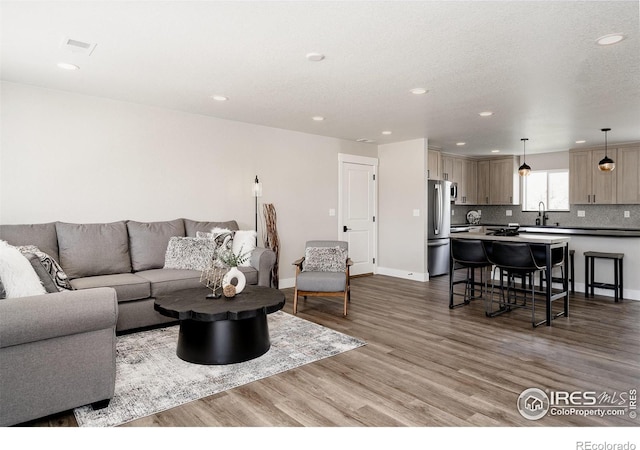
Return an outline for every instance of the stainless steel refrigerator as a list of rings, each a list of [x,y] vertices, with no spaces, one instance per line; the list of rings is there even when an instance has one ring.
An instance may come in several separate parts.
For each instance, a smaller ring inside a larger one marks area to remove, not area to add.
[[[428,258],[428,271],[430,277],[448,274],[449,270],[450,252],[450,239],[451,197],[451,182],[442,180],[428,180],[428,198],[427,196],[428,210],[427,218],[428,224],[427,248]]]

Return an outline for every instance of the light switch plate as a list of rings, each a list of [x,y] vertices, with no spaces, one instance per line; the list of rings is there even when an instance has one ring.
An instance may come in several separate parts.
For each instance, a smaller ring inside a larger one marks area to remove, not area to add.
[[[332,208],[333,209],[329,209],[329,216],[335,216],[336,214],[336,210]]]
[[[583,210],[578,210],[577,213],[577,217],[585,217],[585,211]]]
[[[512,216],[512,210],[508,210],[510,209],[506,210],[506,216]]]
[[[630,218],[630,211],[624,211],[624,218]]]
[[[415,217],[419,217],[420,215],[420,210],[418,209],[414,209],[413,212],[413,216]]]

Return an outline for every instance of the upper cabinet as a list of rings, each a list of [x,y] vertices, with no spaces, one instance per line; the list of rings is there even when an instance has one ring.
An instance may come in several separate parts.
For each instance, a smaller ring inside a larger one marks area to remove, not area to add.
[[[442,175],[441,174],[441,152],[436,150],[428,149],[428,158],[427,179],[441,179]]]
[[[490,161],[489,169],[490,174],[489,189],[489,204],[494,205],[516,205],[520,203],[520,182],[517,169],[519,164],[516,156],[511,157],[500,158],[488,160]]]
[[[456,157],[447,154],[441,156],[441,179],[443,180],[454,181],[454,164]]]
[[[477,205],[490,205],[490,189],[491,185],[490,180],[490,160],[478,160],[477,163]]]
[[[616,172],[617,186],[616,201],[620,204],[640,204],[640,144],[636,144],[631,146],[617,147],[617,159],[614,159],[616,166],[614,172]]]
[[[454,204],[476,205],[477,200],[477,161],[467,158],[446,154],[441,156],[442,168],[442,179],[457,183],[458,187],[458,196]]]
[[[598,163],[605,155],[604,147],[600,149],[570,150],[569,166],[570,180],[569,186],[570,190],[569,194],[570,204],[614,204],[618,203],[617,196],[618,185],[617,180],[617,173],[621,165],[615,148],[609,148],[606,154],[616,162],[616,170],[609,172],[603,172],[598,169]]]

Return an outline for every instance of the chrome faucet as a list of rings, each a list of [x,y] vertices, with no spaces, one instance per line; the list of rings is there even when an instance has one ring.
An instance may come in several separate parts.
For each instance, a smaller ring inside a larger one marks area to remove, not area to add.
[[[539,211],[538,216],[541,217],[541,225],[545,226],[547,225],[547,221],[549,218],[545,210],[545,206],[544,202],[540,201],[539,204]]]

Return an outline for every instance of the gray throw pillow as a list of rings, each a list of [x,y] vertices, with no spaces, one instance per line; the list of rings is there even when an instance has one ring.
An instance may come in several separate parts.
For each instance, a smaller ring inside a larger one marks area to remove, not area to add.
[[[305,259],[303,263],[303,271],[324,272],[342,272],[346,271],[347,251],[339,246],[334,247],[307,247],[305,250]]]
[[[77,224],[58,222],[56,224],[61,265],[70,279],[91,276],[127,273],[131,273],[131,264],[127,228],[124,221],[110,223],[94,224]]]
[[[47,293],[52,293],[59,292],[57,287],[49,273],[42,264],[40,258],[36,254],[32,253],[22,253],[29,261],[34,269]]]
[[[217,245],[215,240],[206,238],[188,237],[172,237],[169,241],[165,257],[164,269],[178,269],[203,270],[209,266],[214,259],[216,252]]]
[[[37,247],[33,245],[26,245],[17,247],[25,256],[29,253],[34,254],[40,259],[41,264],[48,273],[56,286],[58,291],[74,290],[66,274],[56,260],[48,254],[43,252]]]

